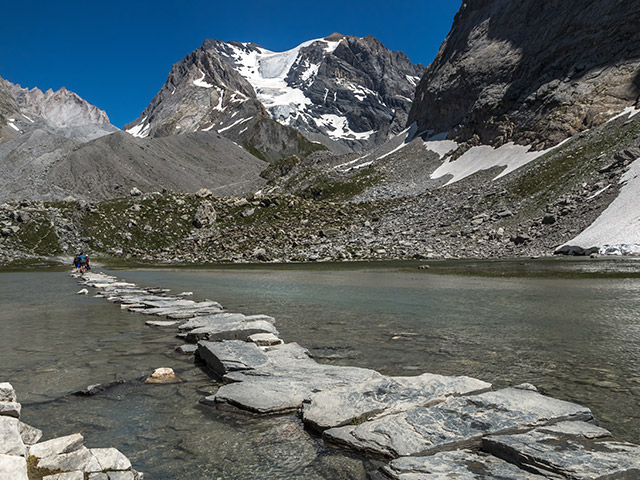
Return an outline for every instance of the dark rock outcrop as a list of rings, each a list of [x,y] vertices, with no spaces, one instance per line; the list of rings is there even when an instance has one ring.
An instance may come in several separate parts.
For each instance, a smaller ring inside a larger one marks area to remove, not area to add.
[[[603,0],[598,2],[538,0],[515,2],[507,0],[470,0],[465,2],[456,17],[451,31],[419,84],[408,122],[417,122],[420,130],[449,131],[449,137],[461,141],[497,145],[512,141],[540,148],[551,146],[572,135],[602,123],[615,113],[637,103],[640,87],[640,1]]]

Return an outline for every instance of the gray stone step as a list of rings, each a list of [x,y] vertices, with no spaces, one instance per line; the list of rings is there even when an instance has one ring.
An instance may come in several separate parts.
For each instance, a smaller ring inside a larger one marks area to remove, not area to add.
[[[538,428],[522,434],[488,436],[482,440],[482,449],[529,470],[536,471],[543,475],[551,476],[555,475],[580,480],[640,479],[640,446],[613,440],[607,430],[585,422],[562,422],[557,424]]]
[[[480,446],[482,437],[489,434],[521,431],[565,420],[592,420],[592,415],[589,409],[576,404],[544,396],[535,391],[517,388],[509,388],[467,397],[450,398],[435,406],[414,408],[401,413],[384,416],[361,424],[334,428],[325,431],[324,435],[327,440],[352,448],[393,457],[413,455],[424,455],[444,451]]]

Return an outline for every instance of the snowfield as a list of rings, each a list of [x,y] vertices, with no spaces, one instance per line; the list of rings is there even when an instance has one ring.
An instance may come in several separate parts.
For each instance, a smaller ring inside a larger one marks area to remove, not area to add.
[[[630,166],[628,171],[624,175],[621,180],[623,184],[618,196],[598,218],[586,229],[571,241],[567,242],[564,246],[578,246],[586,249],[594,247],[598,247],[600,254],[617,255],[640,255],[640,204],[638,200],[640,193],[640,159],[636,159]]]

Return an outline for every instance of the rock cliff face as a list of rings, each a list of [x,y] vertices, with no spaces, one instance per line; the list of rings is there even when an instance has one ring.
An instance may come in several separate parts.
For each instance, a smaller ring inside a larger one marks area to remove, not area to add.
[[[61,137],[78,141],[88,141],[118,131],[110,122],[105,112],[63,87],[56,91],[50,89],[43,93],[39,88],[27,89],[0,78],[0,123],[5,125],[4,132],[10,134],[2,136],[2,140],[7,140],[31,133],[37,130],[43,130]]]
[[[390,51],[373,37],[359,38],[335,34],[326,38],[306,42],[286,52],[272,52],[252,43],[228,42],[208,40],[197,50],[175,65],[166,83],[151,104],[136,121],[124,128],[135,136],[160,136],[186,132],[214,130],[239,142],[264,151],[265,137],[257,144],[252,127],[257,121],[262,123],[260,137],[273,136],[274,131],[289,132],[286,128],[270,127],[271,132],[265,132],[265,121],[270,119],[304,133],[309,138],[341,151],[353,151],[381,144],[404,127],[416,84],[423,71],[422,65],[413,65],[403,53]],[[270,150],[281,144],[281,140],[292,141],[292,133],[278,133],[268,146]]]
[[[475,143],[498,145],[511,141],[540,148],[551,146],[574,134],[602,123],[624,108],[638,104],[640,89],[640,0],[565,1],[545,0],[466,0],[455,18],[452,29],[418,86],[408,123],[417,122],[419,129],[450,133],[448,138]]]

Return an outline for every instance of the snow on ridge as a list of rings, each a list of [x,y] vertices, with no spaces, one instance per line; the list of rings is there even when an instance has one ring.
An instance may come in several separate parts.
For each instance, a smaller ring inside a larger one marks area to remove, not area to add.
[[[228,126],[217,130],[218,133],[222,133],[238,125],[246,122],[250,120],[251,120],[252,117],[247,117],[249,118],[241,119]]]
[[[125,130],[128,133],[135,137],[142,138],[149,136],[150,124],[144,125],[147,119],[146,115],[140,122],[139,124],[135,125],[129,129]]]
[[[627,107],[621,112],[608,119],[606,123],[608,123],[626,115],[628,115],[629,120],[630,119],[639,113],[640,113],[640,108],[636,109],[635,107],[631,106],[632,107]]]
[[[197,70],[201,73],[202,77],[198,79],[193,81],[193,85],[201,87],[206,88],[211,88],[214,86],[204,81],[206,75],[201,70]]]
[[[317,126],[331,129],[327,133],[328,136],[335,139],[346,139],[365,140],[375,133],[373,130],[365,132],[356,132],[350,129],[347,118],[333,114],[322,114],[319,119],[313,119]]]
[[[571,241],[567,242],[564,246],[579,246],[586,249],[595,247],[599,248],[600,254],[617,255],[640,255],[640,211],[637,207],[637,199],[640,192],[640,159],[636,159],[630,166],[628,171],[623,175],[620,181],[623,185],[618,195],[593,223]]]

